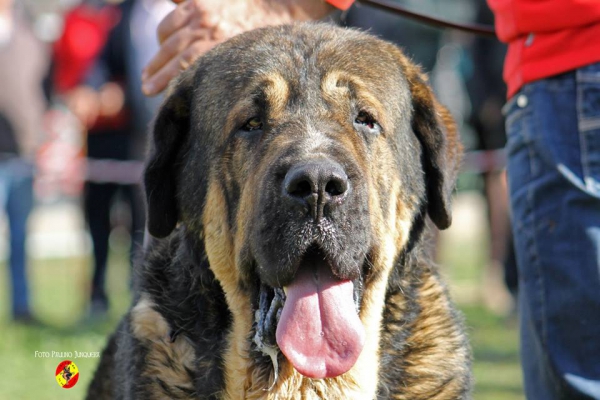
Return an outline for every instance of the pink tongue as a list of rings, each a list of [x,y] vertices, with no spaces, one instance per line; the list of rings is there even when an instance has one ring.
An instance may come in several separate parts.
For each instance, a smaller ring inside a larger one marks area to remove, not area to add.
[[[314,266],[303,265],[293,283],[287,287],[286,301],[277,327],[276,336],[278,346],[297,371],[310,378],[322,378],[338,376],[348,371],[355,363],[363,348],[365,336],[364,329],[356,311],[353,296],[353,284],[350,280],[342,281],[336,279],[325,262],[318,260]]]

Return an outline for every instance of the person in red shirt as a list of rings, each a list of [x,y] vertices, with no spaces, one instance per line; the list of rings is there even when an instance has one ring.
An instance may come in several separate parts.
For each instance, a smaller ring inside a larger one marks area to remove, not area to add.
[[[505,106],[507,133],[508,174],[513,221],[513,229],[519,276],[519,301],[521,340],[521,356],[527,399],[600,399],[600,79],[600,0],[487,0],[496,17],[495,24],[498,37],[509,45],[503,74],[508,87],[508,102]]]
[[[513,231],[519,271],[519,306],[521,325],[521,355],[527,399],[600,399],[600,245],[600,0],[487,0],[496,17],[496,30],[499,38],[509,45],[503,73],[510,99],[505,107],[508,142],[508,174],[513,215]],[[161,49],[146,68],[143,78],[145,94],[152,95],[161,92],[171,79],[214,45],[244,30],[298,20],[321,19],[334,8],[347,9],[353,0],[295,0],[270,1],[266,0],[188,0],[180,4],[161,24],[158,31]]]
[[[508,98],[513,97],[525,84],[577,69],[600,61],[600,3],[596,0],[556,0],[543,2],[535,0],[487,0],[496,17],[495,26],[499,40],[509,44],[504,69],[504,78],[508,86]]]

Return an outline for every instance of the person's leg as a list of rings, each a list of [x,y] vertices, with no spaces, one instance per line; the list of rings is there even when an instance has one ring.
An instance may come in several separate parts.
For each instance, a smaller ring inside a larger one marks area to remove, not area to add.
[[[519,272],[519,296],[521,328],[521,355],[527,399],[551,400],[556,399],[600,399],[600,268],[600,108],[600,67],[593,73],[589,68],[585,75],[581,70],[526,85],[508,105],[507,127],[508,133],[508,171],[513,219],[514,240]]]
[[[26,319],[30,318],[29,298],[26,267],[27,265],[26,244],[27,228],[27,221],[30,213],[33,207],[33,177],[30,168],[15,161],[12,170],[6,200],[6,209],[9,222],[10,240],[10,258],[9,262],[12,284],[12,311],[14,319]]]
[[[507,316],[514,310],[514,301],[505,283],[504,277],[508,246],[507,242],[511,240],[508,205],[508,191],[504,170],[499,171],[491,171],[484,174],[485,188],[485,194],[487,206],[490,235],[490,244],[489,259],[484,272],[484,281],[482,287],[482,297],[488,309],[500,315]]]
[[[117,186],[113,184],[105,184],[87,183],[85,188],[84,197],[84,202],[85,214],[88,224],[93,244],[94,268],[92,280],[91,295],[91,312],[100,314],[108,309],[108,300],[105,288],[106,273],[109,245],[109,237],[111,229],[110,216],[110,211],[112,199],[116,191]]]

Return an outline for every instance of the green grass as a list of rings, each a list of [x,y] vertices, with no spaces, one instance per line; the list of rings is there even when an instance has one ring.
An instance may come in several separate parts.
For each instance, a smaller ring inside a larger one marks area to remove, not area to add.
[[[108,333],[114,329],[120,317],[127,308],[130,298],[128,287],[129,277],[129,269],[126,253],[123,251],[111,254],[110,267],[107,279],[112,308],[108,318],[102,321],[86,322],[87,299],[90,276],[90,267],[87,259],[41,260],[33,260],[29,273],[32,297],[32,307],[38,319],[42,322],[42,326],[27,326],[10,322],[9,314],[8,275],[6,265],[0,265],[0,352],[2,359],[0,366],[0,399],[83,399],[99,358],[69,358],[79,367],[80,377],[75,387],[63,390],[57,383],[54,376],[56,367],[65,357],[53,356],[51,352],[99,352],[103,348]],[[50,352],[50,358],[36,356],[36,352]]]
[[[474,374],[476,382],[474,396],[478,400],[511,400],[524,399],[521,372],[519,364],[517,330],[515,322],[508,322],[503,318],[493,316],[480,305],[462,305],[462,309],[465,314],[469,327],[469,332],[474,353]]]
[[[90,275],[90,267],[88,259],[34,260],[30,268],[30,275],[33,310],[44,325],[40,327],[25,326],[12,323],[9,317],[8,272],[5,264],[0,264],[0,373],[0,399],[83,399],[98,358],[73,358],[80,371],[80,380],[74,388],[66,390],[59,387],[54,377],[56,367],[63,357],[35,358],[35,351],[58,352],[97,352],[103,348],[106,336],[116,325],[121,315],[127,308],[130,300],[129,289],[129,272],[126,249],[120,248],[111,253],[109,272],[107,278],[112,307],[109,317],[104,322],[85,323],[86,305]],[[440,252],[442,268],[450,283],[450,289],[465,315],[474,352],[474,371],[476,382],[474,396],[475,400],[523,400],[521,377],[518,358],[517,328],[515,323],[491,314],[480,305],[475,294],[478,290],[486,249],[480,241],[457,241],[444,235]]]

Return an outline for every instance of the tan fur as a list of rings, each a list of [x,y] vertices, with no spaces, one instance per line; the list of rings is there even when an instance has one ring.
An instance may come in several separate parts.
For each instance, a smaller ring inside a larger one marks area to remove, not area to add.
[[[289,97],[289,89],[287,81],[278,73],[267,74],[265,88],[266,101],[271,105],[269,118],[276,119],[280,118],[284,111]]]
[[[194,384],[184,369],[194,370],[195,350],[184,336],[171,343],[169,336],[170,329],[167,323],[161,315],[153,309],[153,304],[144,294],[131,311],[131,328],[134,337],[147,345],[148,351],[142,376],[152,377],[153,392],[157,395],[152,399],[169,399],[163,393],[157,381],[158,378],[167,384],[177,393],[179,387],[194,390]],[[169,360],[175,361],[170,364]]]
[[[233,315],[233,325],[229,335],[228,346],[225,356],[225,396],[232,399],[243,398],[250,360],[248,355],[249,345],[248,337],[252,324],[253,316],[249,295],[242,292],[239,286],[239,274],[236,267],[234,249],[226,212],[224,208],[225,202],[222,191],[213,179],[208,190],[204,217],[205,235],[204,239],[207,253],[211,267],[224,290],[229,308]]]

